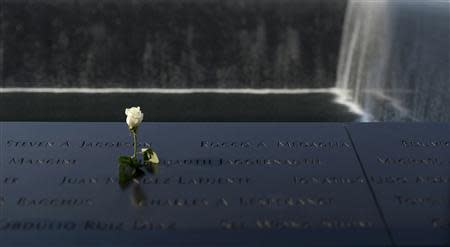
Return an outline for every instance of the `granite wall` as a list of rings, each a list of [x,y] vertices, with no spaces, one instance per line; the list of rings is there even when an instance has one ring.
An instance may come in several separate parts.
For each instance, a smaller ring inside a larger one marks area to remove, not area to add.
[[[206,87],[233,88],[237,87],[304,88],[334,86],[346,1],[340,0],[144,0],[136,1],[104,0],[1,0],[1,17],[0,58],[2,86],[7,87],[154,87],[173,88]]]

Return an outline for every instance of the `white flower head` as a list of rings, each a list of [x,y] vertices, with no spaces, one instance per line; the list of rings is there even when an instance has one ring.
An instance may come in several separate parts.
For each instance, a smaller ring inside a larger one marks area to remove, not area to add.
[[[144,114],[141,112],[140,107],[133,107],[129,108],[126,108],[125,111],[126,117],[127,115],[126,122],[129,127],[130,130],[135,129],[140,125],[143,120]]]

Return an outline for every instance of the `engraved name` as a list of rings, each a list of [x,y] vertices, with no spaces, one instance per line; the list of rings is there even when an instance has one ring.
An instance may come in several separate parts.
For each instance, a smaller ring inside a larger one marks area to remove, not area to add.
[[[214,185],[237,184],[250,184],[253,180],[249,177],[218,177],[220,176],[212,177],[206,177],[200,176],[196,177],[178,176],[172,176],[168,177],[142,177],[139,182],[144,185],[147,184],[170,184],[193,185]],[[101,183],[110,184],[112,179],[113,181],[118,179],[110,177],[105,178],[89,177],[71,177],[65,176],[57,182],[60,185],[79,185],[96,184]]]
[[[40,219],[41,220],[14,220],[5,218],[0,220],[0,231],[76,231],[147,231],[176,230],[176,222],[156,222],[149,220],[134,220],[130,222],[118,221],[87,220],[78,222],[76,221],[64,221]]]
[[[312,226],[311,222],[305,221],[294,220],[286,219],[257,219],[254,224],[257,229],[306,229],[310,229],[313,227]]]
[[[306,158],[302,159],[220,159],[220,165],[245,166],[314,166],[321,165],[322,161],[318,158]]]
[[[336,176],[328,177],[302,177],[294,176],[293,179],[293,183],[296,184],[319,184],[323,185],[328,184],[363,184],[366,182],[364,178],[360,176],[354,177],[334,177]]]
[[[92,206],[93,204],[93,199],[75,198],[33,198],[21,197],[16,201],[16,205],[22,207],[38,207],[42,206],[49,207],[81,207]]]
[[[99,181],[99,179],[95,177],[69,177],[65,176],[57,183],[60,185],[70,184],[71,185],[78,185],[93,184],[97,184]],[[105,178],[105,184],[107,180]]]
[[[206,167],[229,166],[288,166],[292,167],[299,166],[315,166],[322,165],[323,161],[315,156],[310,158],[294,159],[186,159],[166,160],[160,159],[160,166],[197,166]]]
[[[272,230],[289,229],[293,230],[320,229],[329,229],[333,230],[348,229],[366,229],[375,227],[372,221],[366,219],[348,218],[323,218],[313,222],[313,221],[298,219],[267,218],[262,218],[254,221],[247,222],[239,220],[220,219],[219,223],[222,229],[227,230],[257,229],[260,230]]]
[[[416,183],[421,184],[448,184],[450,180],[450,176],[417,176],[415,180]]]
[[[377,184],[431,184],[448,184],[450,179],[450,176],[415,176],[411,177],[399,176],[371,176],[370,179],[371,182]]]
[[[234,184],[250,184],[252,180],[250,177],[185,177],[180,176],[176,177],[146,177],[141,180],[142,184],[177,184],[198,185],[211,185]]]
[[[261,141],[257,142],[247,141],[201,141],[200,143],[200,147],[203,148],[211,149],[226,148],[237,148],[250,149],[267,148],[268,144],[265,142]]]
[[[409,183],[409,181],[408,177],[398,176],[371,176],[370,179],[371,182],[377,184],[404,184]]]
[[[362,229],[371,228],[375,227],[373,222],[369,220],[349,219],[333,219],[329,218],[331,219],[323,219],[320,224],[321,228],[336,229]]]
[[[4,219],[0,219],[0,231],[71,231],[76,229],[77,223],[70,221],[62,221],[40,220],[18,220]]]
[[[418,206],[433,207],[437,206],[438,207],[444,206],[448,206],[449,202],[447,198],[438,198],[429,196],[423,197],[415,197],[399,195],[394,195],[394,199],[395,201],[398,205],[407,206]]]
[[[130,142],[121,142],[97,141],[82,141],[79,145],[80,148],[116,148],[127,147],[131,147],[134,145]],[[139,147],[150,147],[151,145],[151,143],[145,142],[138,142],[137,145]]]
[[[401,140],[401,146],[405,148],[446,148],[450,147],[450,140],[428,140],[426,141],[414,139],[404,139],[406,140]]]
[[[240,197],[239,202],[240,202],[240,206],[245,207],[298,207],[311,206],[315,207],[322,206],[328,206],[334,203],[334,199],[330,197],[304,196],[306,197],[249,197],[251,198]]]
[[[394,158],[387,158],[377,157],[377,161],[379,164],[386,165],[410,166],[436,166],[445,165],[445,162],[444,162],[438,158],[434,157],[428,158],[412,158],[408,157]]]
[[[9,148],[13,147],[20,148],[51,148],[56,146],[58,144],[57,143],[50,141],[40,140],[42,141],[26,141],[20,140],[22,141],[14,140],[8,140],[6,144],[8,145],[5,145]]]
[[[139,205],[141,207],[207,207],[211,205],[211,203],[208,199],[204,198],[180,198],[166,199],[153,198],[146,200],[142,201]]]
[[[280,148],[309,149],[323,150],[324,149],[349,149],[351,148],[351,144],[347,142],[343,141],[278,141],[277,143],[277,147]]]
[[[5,143],[7,148],[67,148],[74,147],[87,149],[85,148],[114,148],[131,147],[134,145],[130,142],[124,141],[107,141],[87,140],[83,140],[75,142],[66,140],[67,141],[62,141],[58,142],[46,140],[33,141],[25,140],[9,140]],[[144,142],[139,142],[138,145],[140,147],[150,147],[152,143]]]
[[[140,231],[147,230],[176,230],[177,224],[176,226],[176,222],[160,223],[156,223],[151,221],[145,220],[135,220],[132,226],[132,230]]]
[[[204,140],[200,142],[200,147],[207,149],[257,149],[274,147],[278,148],[289,149],[314,149],[318,150],[329,149],[347,149],[351,148],[351,144],[347,142],[339,140],[325,141],[314,141],[292,140],[279,140],[274,142],[254,141],[208,141]]]
[[[70,159],[54,158],[40,158],[42,159],[27,158],[21,157],[23,158],[10,158],[8,162],[8,165],[21,166],[33,165],[42,166],[63,166],[61,167],[68,166],[72,166],[76,164],[78,160],[74,159]]]

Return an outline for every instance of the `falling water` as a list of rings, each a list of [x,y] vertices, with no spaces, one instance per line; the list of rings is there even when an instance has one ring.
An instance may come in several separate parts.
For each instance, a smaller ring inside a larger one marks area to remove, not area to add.
[[[439,121],[446,122],[450,121],[450,64],[449,60],[450,52],[450,2],[436,1],[364,1],[350,0],[347,9],[338,67],[337,87],[347,92],[348,100],[360,105],[362,109],[371,115],[371,120],[388,121]]]

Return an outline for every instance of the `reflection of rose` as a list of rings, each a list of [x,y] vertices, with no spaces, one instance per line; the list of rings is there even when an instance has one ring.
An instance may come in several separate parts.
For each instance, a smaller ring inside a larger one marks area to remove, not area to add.
[[[126,121],[129,127],[129,129],[135,129],[140,125],[143,120],[144,114],[141,112],[140,107],[132,107],[130,108],[126,108],[125,113],[127,116]]]

